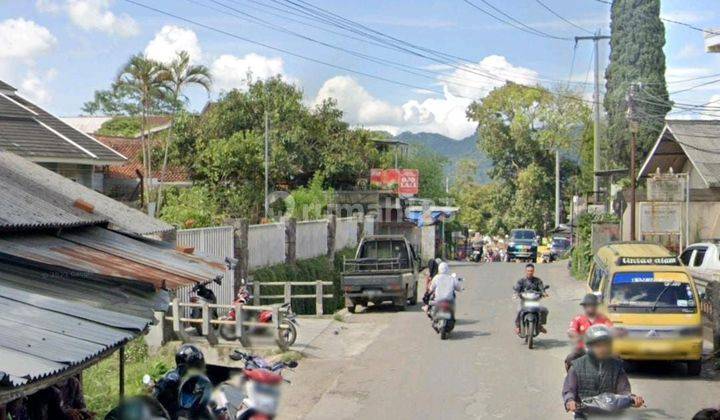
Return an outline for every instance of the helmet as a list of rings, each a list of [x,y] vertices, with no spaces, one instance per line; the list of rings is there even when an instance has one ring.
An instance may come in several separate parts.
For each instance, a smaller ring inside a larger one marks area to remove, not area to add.
[[[598,306],[599,302],[598,296],[594,295],[596,294],[588,293],[590,294],[585,295],[580,304],[582,306]]]
[[[589,346],[601,342],[608,342],[612,341],[612,337],[609,328],[603,325],[593,325],[585,332],[584,339],[585,344]]]
[[[184,344],[176,351],[175,358],[176,365],[182,376],[190,369],[194,369],[205,370],[205,361],[203,353],[194,345]]]
[[[207,406],[211,399],[213,388],[211,381],[205,375],[192,375],[181,384],[179,392],[179,404],[181,409],[192,411],[201,411]]]
[[[439,274],[449,274],[450,271],[449,266],[446,262],[441,262],[438,267],[438,270]]]

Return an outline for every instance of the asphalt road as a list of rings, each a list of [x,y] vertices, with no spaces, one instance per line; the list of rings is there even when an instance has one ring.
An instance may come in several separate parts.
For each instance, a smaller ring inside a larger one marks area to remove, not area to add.
[[[512,331],[517,302],[511,299],[511,286],[524,270],[522,264],[493,263],[481,265],[460,265],[452,268],[465,279],[466,290],[459,297],[457,309],[458,324],[448,340],[443,342],[432,329],[426,316],[416,307],[404,312],[394,312],[381,308],[370,308],[368,312],[352,315],[346,323],[338,323],[309,347],[310,355],[294,374],[293,383],[285,391],[280,418],[329,419],[481,419],[498,418],[521,419],[556,419],[571,418],[563,410],[560,394],[564,375],[563,360],[570,348],[565,332],[570,319],[579,309],[578,303],[584,291],[583,286],[570,278],[564,264],[538,265],[538,276],[551,286],[549,298],[543,301],[549,309],[548,334],[539,336],[534,350],[529,350]],[[630,376],[634,392],[645,397],[648,407],[634,412],[637,418],[650,419],[663,418],[690,419],[699,408],[720,405],[720,379],[707,368],[701,378],[687,378],[681,365],[654,364],[633,367]]]

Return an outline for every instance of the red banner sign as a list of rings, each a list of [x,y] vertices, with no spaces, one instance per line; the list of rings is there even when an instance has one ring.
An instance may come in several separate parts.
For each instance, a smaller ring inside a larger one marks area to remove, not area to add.
[[[396,190],[401,195],[416,195],[419,190],[419,171],[415,169],[372,169],[370,179],[371,185],[381,188]]]

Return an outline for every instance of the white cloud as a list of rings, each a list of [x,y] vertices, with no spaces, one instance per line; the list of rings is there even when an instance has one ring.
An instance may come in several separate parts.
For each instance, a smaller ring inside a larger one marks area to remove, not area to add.
[[[62,6],[57,2],[53,0],[36,0],[35,4],[38,11],[46,13],[57,13],[62,10]]]
[[[19,92],[35,102],[41,104],[46,104],[50,102],[52,98],[52,96],[47,86],[47,84],[56,78],[58,72],[54,69],[51,69],[41,74],[37,73],[31,69],[22,81],[19,87]]]
[[[165,25],[161,29],[149,43],[145,49],[145,55],[149,58],[165,63],[171,62],[177,55],[180,51],[187,51],[190,57],[191,62],[198,62],[202,57],[202,50],[199,41],[195,32],[191,30],[172,25]]]
[[[123,37],[129,37],[139,34],[139,26],[133,18],[126,14],[115,14],[109,10],[111,1],[109,0],[67,0],[64,6],[72,22],[77,26],[87,31],[97,31],[104,32],[110,35],[115,35]]]
[[[47,103],[51,97],[47,84],[56,77],[57,72],[53,69],[43,72],[37,70],[37,59],[50,51],[57,44],[57,40],[48,29],[32,21],[20,18],[16,19],[8,19],[0,22],[0,49],[0,79],[18,88],[21,93],[40,103]]]
[[[400,107],[374,97],[353,78],[346,76],[337,76],[326,81],[319,90],[314,100],[315,104],[327,98],[334,98],[344,113],[345,120],[352,124],[374,129],[383,129],[395,134],[401,131],[424,132],[435,132],[458,140],[474,134],[477,124],[467,120],[466,111],[472,101],[483,97],[493,89],[502,85],[508,80],[525,84],[536,84],[537,73],[529,69],[513,66],[504,57],[493,55],[485,58],[477,64],[464,66],[448,75],[439,77],[437,82],[444,88],[442,97],[409,100]],[[422,89],[414,93],[426,96],[429,92]]]
[[[214,80],[213,86],[215,91],[224,91],[236,88],[242,89],[246,84],[249,73],[253,79],[266,79],[278,75],[284,75],[284,62],[280,57],[270,58],[254,53],[250,53],[242,57],[226,54],[222,55],[213,61],[210,67]]]
[[[33,22],[22,18],[16,19],[8,19],[0,22],[0,55],[0,59],[15,59],[28,60],[51,50],[57,43],[57,39],[52,35],[48,29]]]

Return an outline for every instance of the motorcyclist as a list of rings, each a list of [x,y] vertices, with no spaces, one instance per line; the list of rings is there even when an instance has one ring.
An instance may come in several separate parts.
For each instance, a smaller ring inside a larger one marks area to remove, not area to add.
[[[455,292],[462,290],[462,284],[456,276],[450,274],[450,270],[449,265],[445,262],[441,262],[438,267],[438,273],[432,280],[430,286],[430,291],[433,302],[447,301],[455,303]]]
[[[478,250],[480,254],[479,257],[481,261],[483,256],[484,250],[484,242],[483,238],[480,234],[479,232],[476,232],[471,240],[471,245],[473,250]]]
[[[155,385],[153,391],[153,395],[166,409],[171,419],[174,420],[178,418],[179,402],[179,390],[183,379],[189,371],[196,370],[204,372],[205,368],[205,361],[203,353],[195,346],[190,344],[185,344],[180,346],[175,355],[176,368],[166,373]]]
[[[634,408],[644,406],[644,399],[639,396],[632,395],[629,380],[622,366],[622,361],[612,356],[612,335],[610,329],[604,325],[594,325],[587,329],[584,338],[587,354],[573,361],[565,379],[562,392],[564,404],[567,411],[575,413],[575,418],[586,418],[583,414],[578,412],[579,404],[582,399],[596,396],[603,393],[608,393],[632,396]]]
[[[598,311],[599,301],[598,297],[591,293],[585,296],[580,304],[583,308],[584,313],[573,318],[568,329],[568,335],[571,340],[576,343],[572,352],[566,357],[565,361],[566,371],[570,368],[572,361],[584,355],[586,352],[585,346],[582,340],[583,336],[590,327],[594,325],[604,325],[610,328],[614,325],[609,319]]]
[[[546,296],[544,284],[541,279],[535,276],[535,267],[532,263],[528,263],[525,267],[525,276],[519,280],[517,282],[513,288],[516,297],[518,297],[525,292],[536,292]],[[520,322],[522,311],[521,307],[518,311],[515,321],[515,333],[520,335]],[[545,333],[547,332],[543,325],[538,326],[540,332]]]

